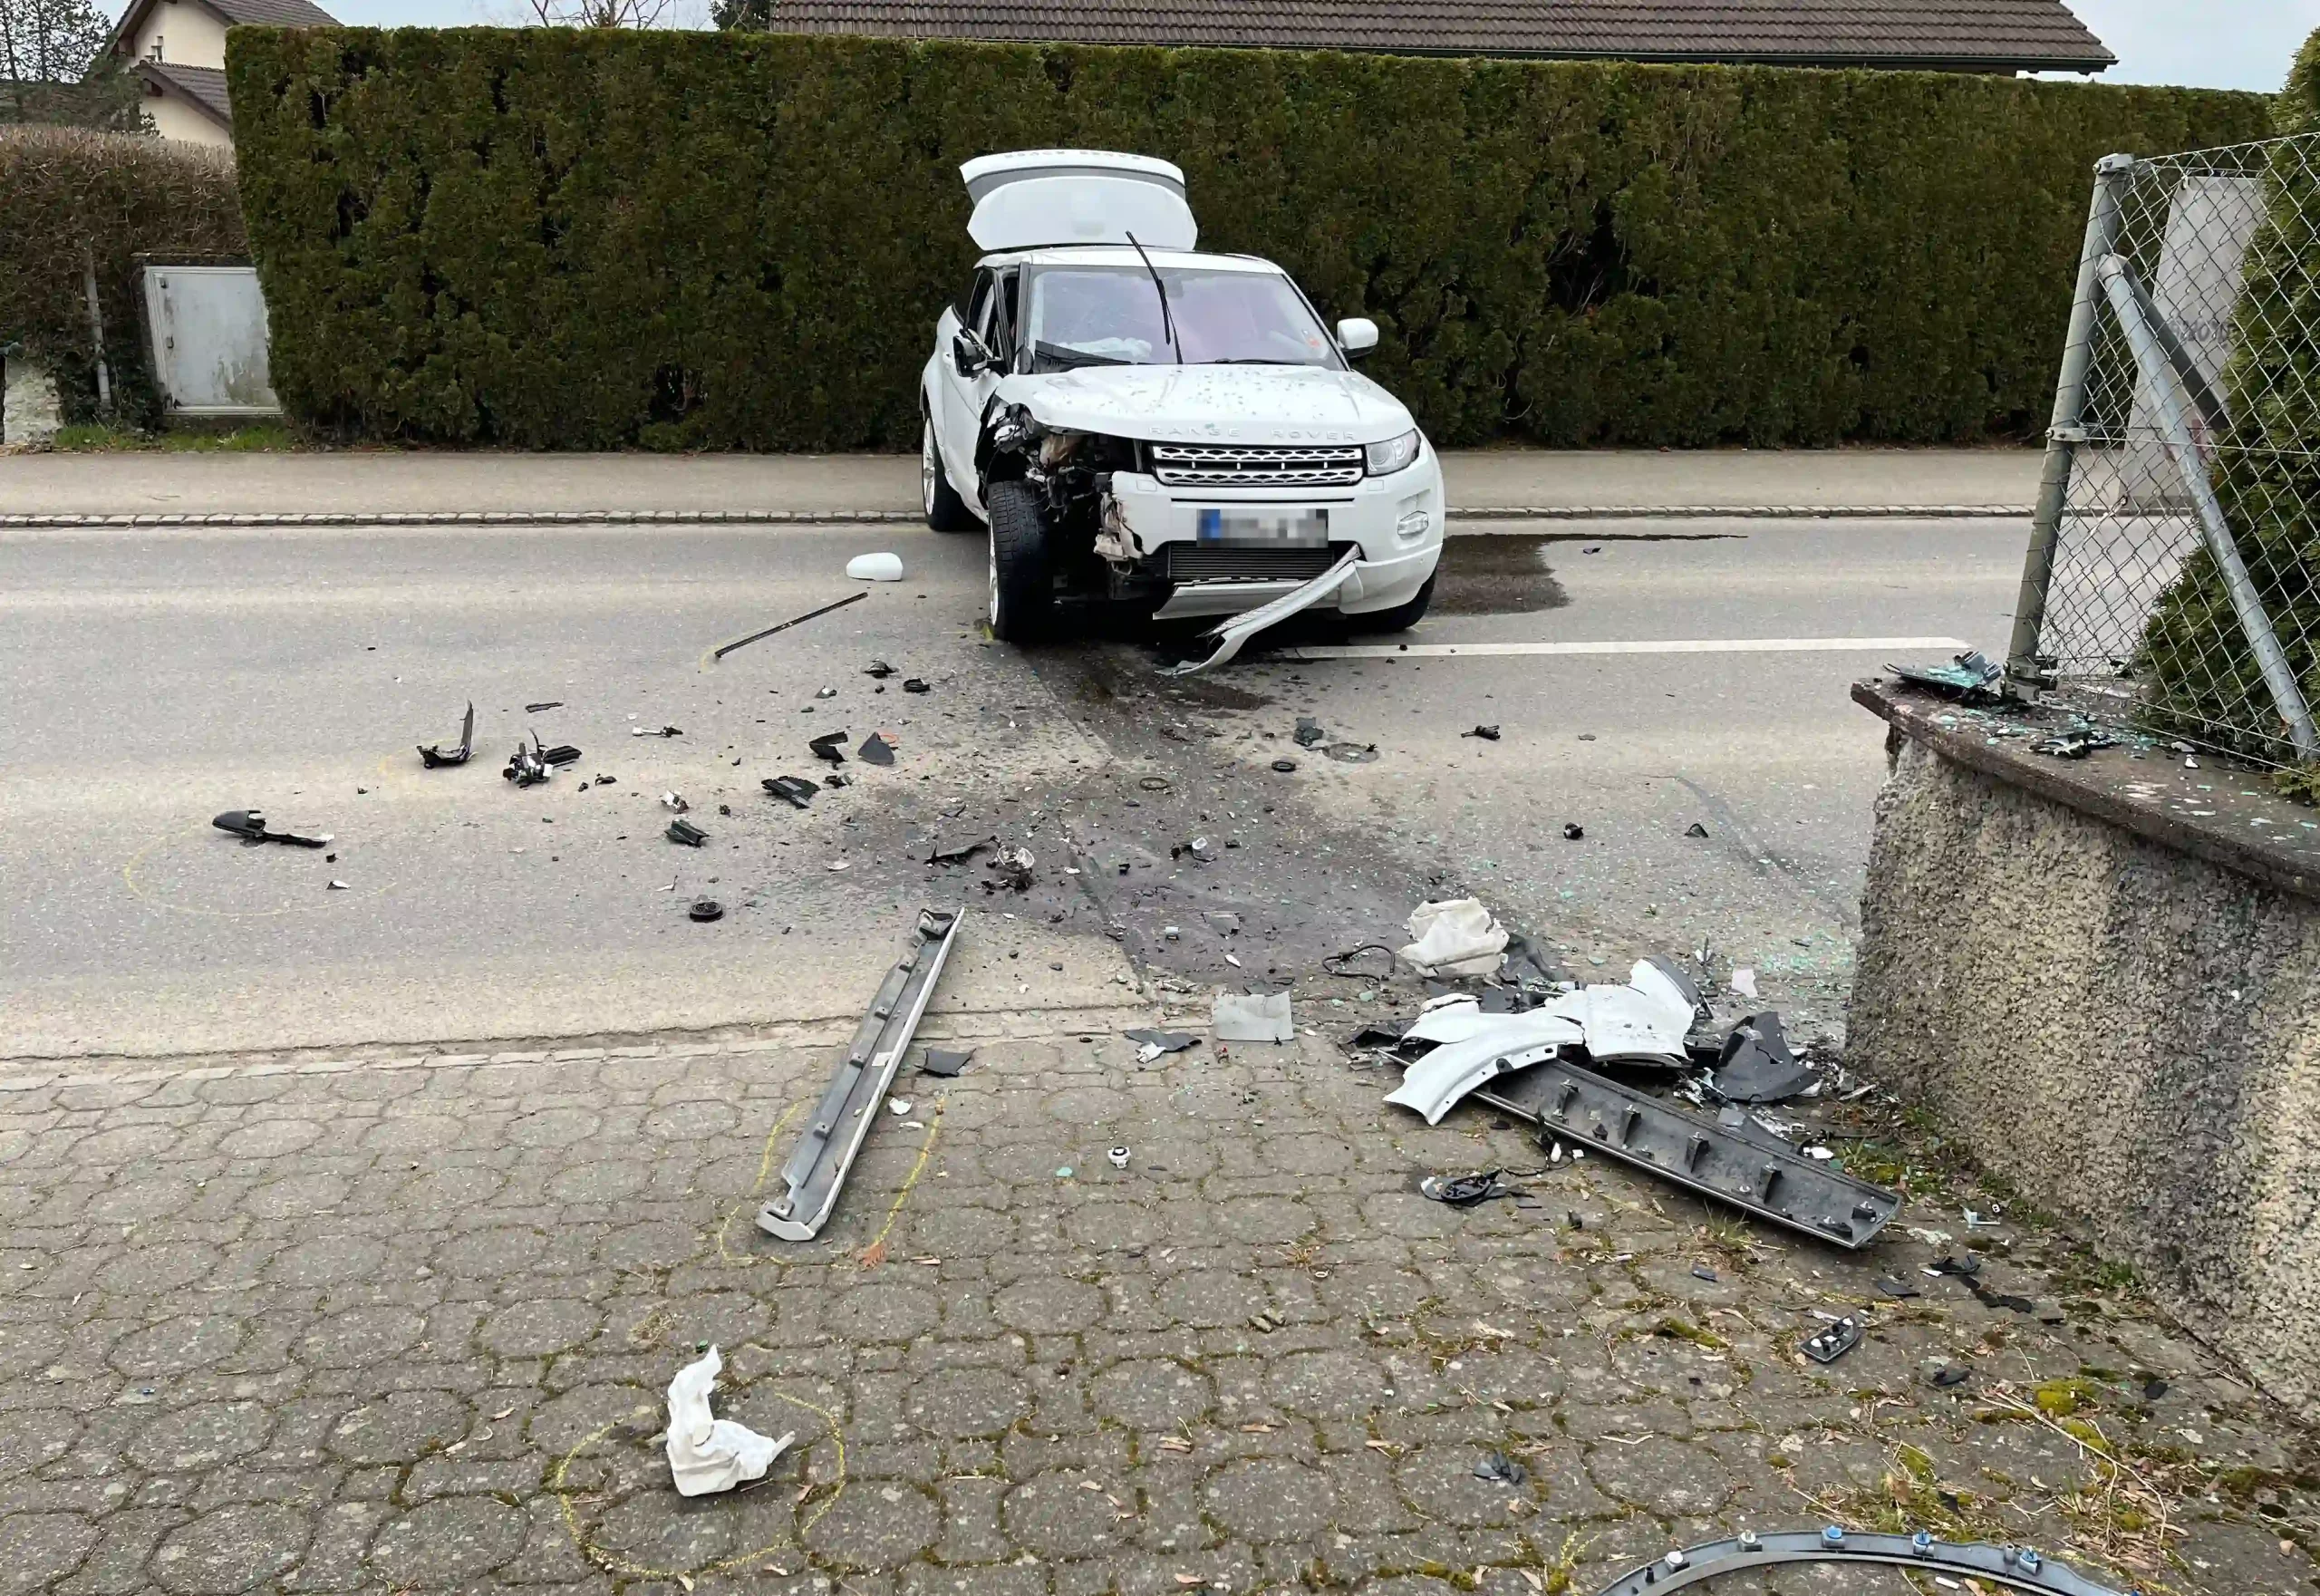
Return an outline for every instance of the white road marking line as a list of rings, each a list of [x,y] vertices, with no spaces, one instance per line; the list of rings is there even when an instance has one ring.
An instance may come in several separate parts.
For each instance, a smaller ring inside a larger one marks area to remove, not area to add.
[[[1318,645],[1278,650],[1271,657],[1287,660],[1443,657],[1461,655],[1507,656],[1652,654],[1814,652],[1905,653],[1940,650],[1958,652],[1970,645],[1951,636],[1870,637],[1536,642],[1414,643],[1406,644]]]

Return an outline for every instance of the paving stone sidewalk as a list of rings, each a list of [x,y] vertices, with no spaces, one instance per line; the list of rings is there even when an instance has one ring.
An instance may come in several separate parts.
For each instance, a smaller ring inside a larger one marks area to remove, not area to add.
[[[1445,1208],[1412,1189],[1426,1170],[1541,1166],[1536,1143],[1473,1108],[1432,1128],[1378,1102],[1388,1080],[1320,1040],[1137,1062],[1109,1013],[1086,1032],[980,1039],[977,1068],[951,1082],[905,1073],[822,1241],[792,1248],[758,1235],[750,1218],[836,1035],[481,1059],[199,1061],[200,1068],[0,1075],[0,1592],[621,1590],[912,1592],[1592,1591],[1629,1565],[1731,1527],[1900,1521],[2029,1543],[2147,1590],[2239,1595],[2314,1590],[2306,1435],[2114,1291],[2030,1263],[2066,1249],[2037,1232],[1976,1233],[1992,1290],[2027,1295],[2059,1323],[1976,1300],[1902,1224],[1966,1232],[1954,1205],[1920,1200],[1866,1257],[1732,1221],[1596,1158],[1522,1176],[1529,1199]],[[720,1412],[798,1441],[765,1484],[727,1498],[678,1499],[656,1441],[668,1378],[710,1341],[728,1359]],[[1793,1351],[1826,1314],[1866,1309],[1875,1326],[1857,1351],[1824,1370]],[[1723,1581],[1718,1591],[1932,1590],[1856,1571]],[[1522,1465],[1520,1485],[1476,1477],[1493,1452]],[[1972,1369],[1954,1389],[1927,1383],[1929,1358]],[[1895,1301],[1871,1285],[1882,1274],[1924,1293]]]

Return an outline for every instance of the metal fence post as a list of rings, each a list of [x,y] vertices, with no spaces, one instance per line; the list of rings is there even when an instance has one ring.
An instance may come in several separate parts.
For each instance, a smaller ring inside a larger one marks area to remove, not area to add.
[[[2119,190],[2136,162],[2132,156],[2115,152],[2096,162],[2094,186],[2064,353],[2047,437],[2047,446],[2005,670],[2008,692],[2022,697],[2032,697],[2042,681],[2035,659],[2042,630],[2056,541],[2070,483],[2074,449],[2081,440],[2079,419],[2102,291],[2098,276],[2100,262],[2112,252],[2121,220]]]
[[[2132,350],[2141,382],[2152,396],[2165,443],[2190,498],[2203,540],[2222,576],[2231,605],[2299,758],[2308,761],[2320,756],[2320,738],[2295,673],[2280,646],[2267,614],[2238,552],[2188,423],[2176,376],[2156,331],[2144,314],[2146,300],[2126,260],[2114,255],[2102,258],[2098,268],[2103,288]]]

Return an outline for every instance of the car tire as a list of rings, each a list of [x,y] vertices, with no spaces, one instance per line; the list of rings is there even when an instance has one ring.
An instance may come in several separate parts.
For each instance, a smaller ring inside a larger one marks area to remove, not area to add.
[[[1415,596],[1405,604],[1387,610],[1348,615],[1345,619],[1353,629],[1362,632],[1387,633],[1406,630],[1418,623],[1425,615],[1430,605],[1435,586],[1435,578],[1431,574]]]
[[[930,416],[923,421],[922,449],[922,485],[923,507],[929,527],[939,532],[955,532],[972,529],[978,524],[962,498],[951,485],[936,442],[933,422]]]
[[[991,484],[987,495],[990,534],[990,623],[994,638],[1020,644],[1043,640],[1049,632],[1054,610],[1052,581],[1045,527],[1037,492],[1028,482],[1010,480]]]

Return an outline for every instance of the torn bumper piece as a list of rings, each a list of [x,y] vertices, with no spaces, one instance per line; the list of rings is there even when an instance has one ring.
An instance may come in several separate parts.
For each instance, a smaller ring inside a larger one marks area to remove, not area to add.
[[[1760,1568],[1779,1564],[1851,1562],[1922,1568],[2042,1596],[2126,1596],[2117,1589],[2095,1581],[2029,1549],[1980,1543],[1959,1543],[1935,1540],[1927,1531],[1907,1535],[1851,1531],[1832,1524],[1820,1530],[1742,1534],[1672,1552],[1612,1581],[1599,1596],[1657,1596]]]
[[[1900,1209],[1899,1195],[1842,1173],[1730,1111],[1741,1123],[1730,1127],[1696,1117],[1581,1068],[1558,1061],[1541,1063],[1505,1081],[1475,1091],[1476,1099],[1539,1126],[1542,1131],[1594,1153],[1613,1158],[1780,1225],[1856,1250],[1869,1243]]]
[[[964,909],[922,911],[906,950],[882,982],[868,1011],[781,1173],[788,1191],[762,1206],[756,1220],[766,1233],[791,1241],[813,1240],[828,1218],[846,1175],[914,1033],[955,940]]]
[[[1171,676],[1188,675],[1225,663],[1234,659],[1248,641],[1260,633],[1334,595],[1353,576],[1362,556],[1358,545],[1348,548],[1339,561],[1320,576],[1268,603],[1226,620],[1204,635],[1216,643],[1209,658],[1163,668],[1159,673]]]

